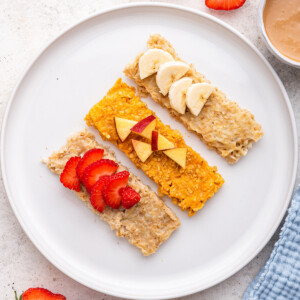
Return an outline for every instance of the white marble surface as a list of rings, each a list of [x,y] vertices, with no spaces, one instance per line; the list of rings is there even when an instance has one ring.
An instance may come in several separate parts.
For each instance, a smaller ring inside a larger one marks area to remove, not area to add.
[[[21,73],[27,65],[49,41],[62,31],[74,23],[105,8],[122,3],[143,1],[109,0],[0,0],[0,115],[2,119],[8,99]],[[13,289],[21,292],[32,286],[41,286],[63,294],[70,300],[89,299],[102,300],[114,300],[118,298],[96,292],[79,284],[65,275],[49,263],[39,252],[24,233],[13,213],[8,201],[1,178],[0,189],[0,299],[13,299]],[[287,66],[280,62],[268,52],[259,35],[257,24],[257,12],[259,0],[247,0],[244,6],[238,10],[230,12],[218,12],[207,9],[204,4],[204,0],[169,0],[164,2],[182,4],[209,13],[233,26],[253,42],[269,61],[280,77],[284,84],[292,103],[297,121],[298,132],[300,129],[300,71]],[[181,298],[186,300],[199,299],[205,300],[212,299],[233,300],[241,298],[246,288],[268,257],[278,236],[278,230],[272,239],[256,258],[239,272],[230,278],[216,286],[202,292],[189,296]],[[297,183],[299,183],[299,173],[298,171]]]

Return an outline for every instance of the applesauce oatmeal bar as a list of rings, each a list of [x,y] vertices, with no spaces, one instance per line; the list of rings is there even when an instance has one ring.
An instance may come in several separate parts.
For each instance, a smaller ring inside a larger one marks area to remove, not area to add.
[[[206,144],[209,148],[213,149],[227,160],[228,163],[232,164],[238,161],[241,157],[246,155],[253,143],[258,141],[263,135],[262,127],[254,119],[254,117],[248,110],[240,108],[238,104],[226,98],[225,94],[217,88],[212,88],[205,76],[197,72],[193,65],[189,65],[183,62],[177,55],[171,44],[159,34],[151,35],[147,44],[148,49],[157,49],[151,55],[153,60],[157,63],[159,59],[162,66],[168,66],[161,70],[155,69],[154,72],[144,72],[151,70],[150,55],[145,56],[140,60],[144,53],[139,54],[134,61],[127,65],[124,71],[125,75],[134,80],[138,86],[139,95],[144,96],[150,95],[153,99],[162,106],[167,108],[171,116],[181,122],[190,130],[197,134]],[[190,91],[190,95],[186,94],[187,99],[189,95],[190,100],[186,102],[187,107],[174,96],[174,92],[178,86],[169,87],[165,90],[157,85],[165,86],[164,80],[171,67],[178,76],[172,80],[177,80],[179,85],[189,87],[192,83],[195,91]],[[206,97],[197,107],[193,93],[197,93],[196,88],[202,97],[206,92]],[[143,75],[140,71],[139,64],[143,64]],[[181,76],[185,76],[182,80],[178,80]],[[167,93],[170,87],[169,96]]]
[[[99,215],[101,219],[105,221],[110,225],[111,229],[116,231],[116,235],[120,237],[125,237],[129,242],[137,247],[141,250],[142,254],[146,256],[155,253],[159,246],[161,244],[169,238],[173,231],[177,229],[180,225],[179,219],[153,191],[139,180],[135,175],[130,174],[128,185],[136,190],[141,196],[140,201],[130,209],[125,210],[124,208],[116,209],[106,206],[102,214],[94,209],[90,202],[90,195],[82,184],[79,192],[75,192],[80,199],[87,204],[90,209],[95,213]],[[85,130],[77,133],[69,138],[66,144],[44,161],[50,170],[58,175],[62,173],[67,162],[71,157],[82,156],[90,149],[99,148],[104,149],[104,154],[103,158],[116,161],[114,153],[96,141],[94,135]],[[119,165],[119,170],[125,170],[125,166]]]
[[[149,177],[158,184],[159,193],[163,195],[167,195],[183,210],[188,210],[190,216],[203,207],[206,201],[210,198],[217,192],[224,182],[222,176],[217,172],[217,168],[209,166],[207,162],[197,153],[190,147],[186,145],[182,136],[179,131],[171,129],[168,125],[164,125],[146,105],[135,94],[135,89],[129,86],[119,79],[102,100],[93,106],[85,118],[87,125],[95,127],[99,132],[103,140],[109,141],[113,143],[129,157],[137,167],[142,169],[145,173]],[[137,122],[143,120],[156,119],[156,128],[159,133],[173,145],[175,149],[186,149],[186,165],[182,167],[163,153],[165,151],[153,151],[149,157],[143,162],[134,149],[132,141],[137,141],[146,144],[149,139],[132,132],[128,138],[121,140],[116,129],[115,118],[128,119]]]

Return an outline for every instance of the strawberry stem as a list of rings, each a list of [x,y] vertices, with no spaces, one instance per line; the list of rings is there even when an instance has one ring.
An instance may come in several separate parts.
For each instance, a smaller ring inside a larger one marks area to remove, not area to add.
[[[15,296],[15,300],[22,300],[23,293],[21,294],[19,298],[18,299],[17,293],[18,292],[14,291]]]

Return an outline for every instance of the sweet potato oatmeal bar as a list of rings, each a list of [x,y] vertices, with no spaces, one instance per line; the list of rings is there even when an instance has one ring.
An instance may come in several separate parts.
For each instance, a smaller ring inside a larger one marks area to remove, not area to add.
[[[159,193],[163,195],[167,195],[183,210],[189,210],[189,215],[191,216],[203,207],[206,201],[214,195],[222,185],[224,181],[221,175],[217,173],[217,168],[209,166],[207,162],[197,153],[190,147],[186,145],[182,136],[178,130],[171,129],[168,125],[164,125],[158,118],[156,124],[157,130],[177,147],[187,147],[186,167],[182,168],[160,151],[153,152],[149,158],[144,162],[139,159],[132,145],[131,138],[137,140],[146,141],[146,139],[132,132],[129,137],[123,143],[118,137],[113,119],[116,117],[139,121],[150,115],[156,115],[135,94],[135,89],[129,86],[119,79],[114,86],[100,102],[93,106],[88,114],[85,118],[87,125],[95,127],[99,132],[103,140],[107,140],[113,143],[129,157],[137,167],[142,169],[145,173],[149,177],[158,184]]]
[[[130,209],[126,210],[121,208],[119,210],[113,209],[107,206],[101,214],[91,206],[89,194],[82,184],[80,192],[75,192],[88,206],[95,213],[99,215],[101,219],[105,221],[110,225],[111,229],[116,231],[116,235],[120,237],[125,237],[129,242],[137,247],[141,250],[142,254],[146,256],[154,253],[162,243],[168,239],[174,230],[180,226],[180,222],[178,218],[166,204],[152,191],[135,176],[130,174],[128,185],[135,189],[141,196],[140,202]],[[74,156],[81,156],[90,149],[97,148],[104,149],[104,158],[110,159],[116,161],[114,153],[96,141],[94,135],[84,130],[69,138],[66,144],[60,149],[52,154],[45,162],[49,169],[53,172],[59,175],[61,174],[67,161]],[[119,168],[122,172],[126,168],[119,164]]]
[[[262,127],[254,119],[254,117],[248,110],[240,108],[238,104],[226,98],[225,94],[221,91],[217,89],[211,94],[198,116],[194,116],[190,111],[186,111],[183,115],[179,113],[171,107],[168,95],[163,96],[158,87],[156,81],[156,73],[142,80],[139,72],[139,60],[143,53],[137,56],[133,62],[127,65],[124,71],[125,75],[134,80],[138,86],[138,91],[140,96],[147,96],[148,94],[158,103],[162,106],[167,108],[171,116],[181,122],[190,130],[196,133],[206,144],[209,148],[213,149],[227,160],[228,163],[232,164],[238,161],[241,157],[246,155],[249,148],[251,148],[253,143],[258,141],[263,135]],[[171,44],[164,38],[160,34],[151,35],[146,46],[150,49],[161,49],[171,54],[175,61],[182,61],[177,55]],[[191,65],[185,76],[191,78],[193,83],[209,82],[204,75],[197,72],[193,65]]]

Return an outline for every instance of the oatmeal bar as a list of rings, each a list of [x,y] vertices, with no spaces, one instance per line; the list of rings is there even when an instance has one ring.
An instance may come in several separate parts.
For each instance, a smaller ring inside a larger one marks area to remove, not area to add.
[[[238,161],[241,157],[246,155],[249,148],[251,148],[253,143],[257,141],[264,135],[260,124],[255,121],[253,116],[248,110],[240,108],[238,104],[226,98],[225,94],[217,89],[211,94],[199,115],[195,116],[188,111],[183,114],[177,112],[171,108],[168,96],[162,96],[156,83],[156,73],[142,80],[139,73],[139,58],[144,54],[142,53],[137,56],[133,62],[127,65],[124,71],[125,75],[134,80],[138,86],[138,91],[141,96],[147,96],[148,94],[159,104],[167,108],[171,116],[181,122],[190,130],[196,133],[206,144],[209,148],[213,149],[227,160],[228,163],[232,164]],[[182,61],[177,55],[171,44],[164,38],[160,34],[151,35],[146,46],[150,49],[156,48],[161,49],[170,53],[176,61]],[[184,77],[190,77],[194,83],[209,82],[204,75],[198,73],[192,65]]]
[[[183,210],[189,210],[190,216],[203,207],[206,201],[214,195],[222,185],[224,181],[220,174],[217,173],[217,168],[209,166],[207,162],[197,153],[190,147],[186,145],[182,136],[178,130],[173,130],[168,125],[164,125],[157,117],[156,127],[159,132],[177,147],[182,147],[187,148],[186,168],[182,168],[160,151],[155,151],[144,163],[140,160],[133,148],[131,139],[134,139],[147,142],[146,139],[132,132],[128,138],[123,142],[118,138],[114,122],[114,117],[129,119],[135,121],[139,121],[150,115],[156,115],[135,94],[135,89],[129,86],[119,79],[105,97],[100,102],[93,106],[88,114],[85,118],[87,125],[95,127],[99,132],[102,138],[113,143],[131,159],[137,167],[142,169],[145,173],[149,177],[158,184],[160,194],[167,195]]]
[[[180,226],[180,222],[178,218],[166,204],[152,191],[135,176],[130,174],[128,185],[135,189],[141,196],[140,202],[130,209],[126,210],[122,209],[117,210],[106,206],[104,212],[100,213],[91,206],[89,194],[82,184],[80,192],[75,192],[88,206],[95,213],[99,215],[101,219],[107,222],[110,226],[112,230],[116,230],[116,235],[120,237],[125,237],[129,242],[137,247],[141,250],[142,254],[146,256],[155,253],[159,246],[170,237],[171,233]],[[110,159],[116,161],[114,153],[103,146],[96,141],[94,135],[84,130],[69,138],[66,145],[59,150],[53,153],[45,162],[51,171],[59,175],[61,174],[67,161],[74,156],[81,156],[87,151],[94,148],[100,148],[104,149],[104,158]],[[123,171],[125,168],[120,164],[118,170]]]

